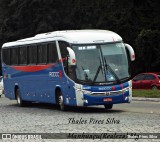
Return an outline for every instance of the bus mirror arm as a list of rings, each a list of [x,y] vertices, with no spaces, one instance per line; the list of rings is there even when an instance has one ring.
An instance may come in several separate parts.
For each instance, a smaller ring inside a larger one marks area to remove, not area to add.
[[[135,59],[135,53],[132,47],[128,44],[124,44],[128,51],[129,51],[130,59],[132,61],[136,60]]]
[[[68,60],[68,64],[72,66],[76,65],[76,61],[75,52],[69,47],[67,47],[68,53],[69,53]]]

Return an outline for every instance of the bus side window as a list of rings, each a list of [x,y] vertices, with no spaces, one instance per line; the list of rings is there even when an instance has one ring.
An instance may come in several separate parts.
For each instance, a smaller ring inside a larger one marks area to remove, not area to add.
[[[57,42],[59,43],[60,50],[62,58],[62,59],[67,57],[68,54],[67,47],[69,47],[69,43],[62,41]]]
[[[58,41],[61,54],[61,59],[62,57],[61,61],[62,59],[64,69],[67,75],[68,75],[69,72],[68,63],[66,59],[66,58],[69,54],[67,48],[68,46],[69,48],[69,43],[62,41]],[[71,78],[72,78],[72,77],[71,76]]]
[[[20,52],[19,50],[20,53],[19,62],[22,66],[23,65],[27,64],[27,46],[23,47],[21,47],[19,48]]]
[[[42,44],[38,45],[38,64],[46,64],[47,62],[47,44]]]
[[[29,64],[37,64],[37,46],[33,45],[28,47],[29,49],[28,48],[29,54]]]
[[[48,46],[48,63],[56,63],[54,62],[58,61],[58,55],[57,51],[56,44],[54,41],[53,43],[49,43]]]
[[[18,57],[19,55],[18,50],[19,52],[18,48],[19,47],[15,48],[11,48],[11,65],[18,65]]]
[[[3,61],[5,64],[10,65],[10,48],[5,49],[5,48],[2,50],[3,54]]]

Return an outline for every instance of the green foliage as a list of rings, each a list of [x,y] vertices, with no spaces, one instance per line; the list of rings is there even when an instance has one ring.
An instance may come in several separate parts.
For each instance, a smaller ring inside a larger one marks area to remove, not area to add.
[[[138,97],[151,98],[160,98],[160,90],[143,90],[139,89],[141,90],[135,89],[137,90],[133,89],[133,97]]]
[[[143,71],[149,72],[150,71],[154,71],[153,69],[157,68],[156,67],[160,70],[159,66],[160,64],[160,41],[159,43],[160,32],[157,30],[142,30],[138,36],[136,40],[137,61],[138,61],[139,66],[143,67],[142,70]]]

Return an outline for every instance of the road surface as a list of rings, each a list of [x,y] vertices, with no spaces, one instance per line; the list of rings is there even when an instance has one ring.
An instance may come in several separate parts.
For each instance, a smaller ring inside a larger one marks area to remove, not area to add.
[[[63,112],[58,109],[56,105],[42,104],[33,104],[28,107],[18,107],[15,100],[9,100],[3,96],[0,99],[0,133],[84,133],[128,133],[158,133],[160,130],[160,102],[154,102],[134,101],[130,104],[118,104],[114,106],[112,110],[105,110],[104,107],[77,108],[73,107],[69,111]],[[147,141],[160,141],[160,140],[151,139]],[[111,141],[120,141],[112,139]],[[52,139],[47,141],[53,141]],[[77,141],[83,141],[82,139]],[[61,141],[66,141],[64,140],[58,140]],[[128,141],[133,141],[131,140],[125,140]]]

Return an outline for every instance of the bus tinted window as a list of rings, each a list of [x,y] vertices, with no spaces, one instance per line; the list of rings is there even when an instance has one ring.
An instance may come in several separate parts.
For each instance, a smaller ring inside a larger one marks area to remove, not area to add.
[[[62,58],[65,58],[68,54],[67,47],[69,47],[69,44],[67,42],[59,41],[59,45],[61,53]]]
[[[56,45],[56,43],[51,43],[49,44],[48,45],[48,62],[51,63],[55,63],[58,59],[58,55]]]
[[[27,64],[27,47],[20,47],[19,51],[20,49],[20,58],[19,56],[20,60],[20,64]]]
[[[18,63],[18,55],[19,57],[18,52],[18,48],[11,48],[11,65],[17,65]]]
[[[3,60],[5,64],[10,65],[10,49],[3,49]]]
[[[47,63],[47,44],[40,44],[42,45],[38,45],[38,63],[41,63],[39,64],[43,63],[42,64]]]
[[[35,45],[27,47],[29,48],[29,64],[37,64],[37,47]]]

